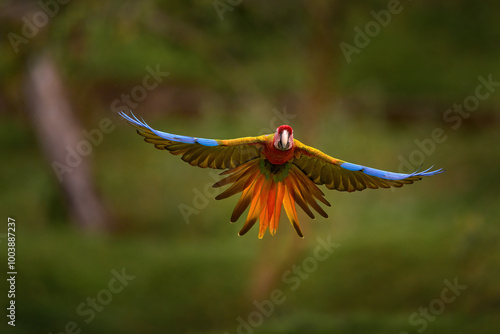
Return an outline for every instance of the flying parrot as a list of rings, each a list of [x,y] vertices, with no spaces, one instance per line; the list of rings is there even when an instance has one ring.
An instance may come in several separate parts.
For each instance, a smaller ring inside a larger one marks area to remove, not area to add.
[[[319,204],[330,205],[317,185],[324,185],[329,189],[352,192],[358,190],[397,187],[412,183],[424,177],[443,173],[443,169],[419,171],[410,174],[394,173],[347,162],[334,158],[312,147],[305,145],[293,137],[293,129],[287,125],[282,125],[277,128],[274,134],[225,140],[206,139],[172,134],[160,131],[154,129],[131,113],[132,117],[120,111],[119,115],[136,128],[138,133],[143,136],[145,141],[153,144],[157,149],[166,150],[192,165],[204,168],[227,169],[220,174],[226,177],[214,184],[214,188],[230,185],[227,189],[217,196],[217,201],[241,193],[230,219],[232,223],[236,222],[245,210],[249,207],[248,215],[239,235],[246,234],[259,219],[260,223],[258,238],[262,238],[269,226],[271,236],[275,234],[278,228],[282,205],[287,216],[298,235],[303,238],[296,211],[296,203],[311,219],[315,218],[311,208],[327,219],[327,214]]]

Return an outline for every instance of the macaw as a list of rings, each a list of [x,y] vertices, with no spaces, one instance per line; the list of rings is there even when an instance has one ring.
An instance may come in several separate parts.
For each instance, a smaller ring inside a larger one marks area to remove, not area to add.
[[[410,174],[394,173],[347,162],[332,157],[312,147],[305,145],[294,137],[292,127],[283,124],[277,128],[274,134],[225,140],[206,139],[172,134],[160,131],[154,129],[131,113],[132,117],[120,111],[119,115],[136,128],[145,141],[153,144],[157,149],[166,150],[192,165],[204,168],[227,169],[219,175],[227,176],[214,184],[214,188],[230,185],[231,186],[214,198],[218,201],[241,192],[241,196],[234,209],[230,219],[232,223],[236,222],[245,210],[250,206],[245,223],[238,234],[244,236],[259,219],[260,223],[258,238],[262,238],[269,226],[271,236],[275,234],[278,228],[282,206],[297,234],[303,238],[297,215],[295,203],[311,218],[315,218],[311,208],[327,219],[327,214],[319,204],[330,205],[317,185],[324,185],[329,189],[351,192],[367,189],[398,187],[420,180],[424,176],[430,176],[444,172],[443,169],[419,171]]]

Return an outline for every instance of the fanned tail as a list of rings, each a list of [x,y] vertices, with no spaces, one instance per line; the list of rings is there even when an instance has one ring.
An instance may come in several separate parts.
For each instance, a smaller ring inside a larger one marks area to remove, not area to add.
[[[328,216],[317,201],[330,206],[323,193],[300,169],[293,165],[273,166],[257,158],[230,170],[225,171],[220,175],[227,175],[227,177],[214,184],[215,188],[231,184],[229,188],[217,196],[216,199],[223,199],[241,192],[241,196],[232,213],[231,222],[236,222],[245,210],[249,208],[246,220],[242,228],[239,232],[240,236],[248,232],[259,219],[260,223],[258,238],[262,238],[269,227],[271,236],[275,234],[278,228],[282,205],[289,220],[299,236],[303,237],[297,216],[295,202],[314,220],[314,215],[310,207],[327,219]]]

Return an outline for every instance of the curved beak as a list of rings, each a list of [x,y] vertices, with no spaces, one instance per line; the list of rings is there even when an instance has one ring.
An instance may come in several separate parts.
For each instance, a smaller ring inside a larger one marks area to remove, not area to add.
[[[279,144],[278,144],[280,148],[284,150],[288,149],[289,144],[289,133],[287,130],[283,130],[283,131],[281,134]]]

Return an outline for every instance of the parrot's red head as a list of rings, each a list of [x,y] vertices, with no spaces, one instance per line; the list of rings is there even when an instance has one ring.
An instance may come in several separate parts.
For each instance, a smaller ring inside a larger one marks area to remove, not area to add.
[[[281,125],[281,126],[277,128],[274,137],[274,147],[282,151],[290,150],[293,146],[293,131],[291,127],[287,125]]]

